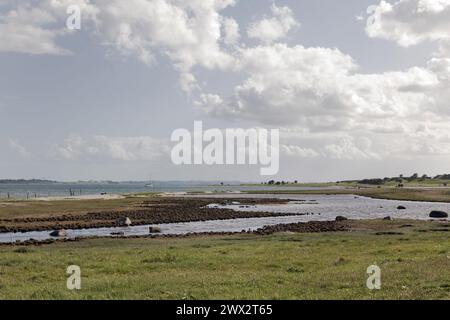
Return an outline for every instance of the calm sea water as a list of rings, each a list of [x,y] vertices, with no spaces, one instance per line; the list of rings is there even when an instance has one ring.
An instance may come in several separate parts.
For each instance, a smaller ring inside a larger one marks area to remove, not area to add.
[[[26,184],[20,183],[0,183],[0,198],[7,198],[8,194],[12,198],[21,199],[39,197],[48,197],[69,196],[71,191],[77,196],[82,195],[97,195],[102,193],[113,194],[127,194],[151,192],[177,192],[216,191],[225,192],[255,190],[279,190],[310,189],[312,188],[272,186],[243,186],[237,183],[221,186],[218,184],[203,182],[161,182],[155,181],[151,187],[147,186],[145,182],[101,183],[30,183]]]

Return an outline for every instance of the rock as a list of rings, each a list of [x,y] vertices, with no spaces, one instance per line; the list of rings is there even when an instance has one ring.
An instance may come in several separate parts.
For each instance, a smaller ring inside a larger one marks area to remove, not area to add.
[[[161,229],[160,227],[150,226],[149,229],[149,233],[161,233]]]
[[[118,226],[125,227],[130,226],[132,224],[131,220],[127,217],[122,217],[118,219],[117,218],[117,222],[116,220]]]
[[[397,210],[406,210],[406,207],[404,206],[399,206],[398,205]]]
[[[124,232],[111,232],[110,234],[113,236],[124,236]]]
[[[65,230],[61,229],[62,230],[56,230],[50,233],[50,236],[55,237],[65,237],[67,236],[67,232]]]
[[[349,220],[345,217],[341,216],[337,216],[335,219],[335,221],[344,221]]]
[[[389,216],[385,217],[384,216],[383,220],[388,221],[392,221],[393,219]]]
[[[432,211],[429,216],[432,218],[448,218],[448,213],[447,213],[443,211]]]
[[[335,261],[334,265],[335,264],[336,266],[344,264],[347,262],[344,258],[340,257]]]

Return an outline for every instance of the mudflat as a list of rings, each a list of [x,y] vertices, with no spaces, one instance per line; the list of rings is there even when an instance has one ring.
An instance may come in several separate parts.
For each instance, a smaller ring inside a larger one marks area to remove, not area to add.
[[[87,201],[82,202],[86,204],[86,209],[78,208],[71,212],[53,212],[45,213],[45,207],[39,206],[41,204],[34,202],[25,202],[29,206],[39,208],[39,212],[34,215],[28,206],[21,208],[30,213],[22,213],[17,208],[17,203],[11,203],[16,211],[14,215],[4,218],[0,216],[0,232],[15,232],[38,231],[61,229],[78,229],[108,227],[113,227],[117,225],[117,220],[124,217],[129,217],[134,225],[158,224],[214,220],[291,215],[294,214],[284,214],[265,212],[241,212],[228,209],[210,208],[206,205],[219,201],[215,199],[202,199],[154,197],[128,199],[127,206],[120,206],[104,209],[90,210],[91,203]],[[286,203],[286,200],[272,199],[238,199],[242,205]],[[76,201],[68,201],[66,211],[72,204]],[[233,199],[227,199],[220,202],[233,201]],[[102,200],[106,202],[115,200]],[[81,203],[75,204],[79,207]]]

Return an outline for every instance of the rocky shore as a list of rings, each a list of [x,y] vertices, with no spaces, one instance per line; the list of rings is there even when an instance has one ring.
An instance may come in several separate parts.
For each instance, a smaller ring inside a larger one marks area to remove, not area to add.
[[[312,222],[285,224],[280,224],[272,226],[267,226],[254,231],[248,230],[243,230],[239,232],[202,232],[182,234],[155,234],[131,236],[116,235],[114,238],[125,239],[134,239],[149,238],[153,239],[162,238],[185,238],[205,236],[224,236],[240,234],[245,234],[268,235],[280,232],[310,233],[313,232],[326,232],[349,231],[350,226],[339,222],[331,221],[314,221]],[[6,243],[0,244],[0,246],[38,246],[64,242],[73,242],[83,240],[105,238],[101,236],[91,236],[93,237],[73,238],[48,239],[46,240],[40,241],[32,239],[27,241],[12,243]]]
[[[251,218],[277,216],[286,216],[294,214],[282,214],[270,212],[254,212],[248,211],[244,212],[218,208],[210,208],[206,206],[213,203],[224,204],[239,201],[241,205],[250,206],[260,204],[278,204],[286,203],[288,200],[270,199],[229,199],[225,200],[215,199],[159,198],[152,198],[154,199],[144,200],[138,205],[128,209],[70,214],[55,214],[43,216],[8,219],[0,219],[0,233],[11,232],[48,231],[64,229],[85,229],[90,228],[113,227],[117,226],[117,221],[126,217],[132,220],[132,225],[160,224],[216,220],[224,220],[242,218]],[[311,213],[298,213],[298,215],[306,215]]]
[[[266,226],[255,231],[254,233],[261,235],[267,235],[280,232],[310,233],[323,232],[349,231],[349,226],[343,222],[335,221],[309,221],[311,222],[299,223],[285,224],[281,224],[270,226]]]

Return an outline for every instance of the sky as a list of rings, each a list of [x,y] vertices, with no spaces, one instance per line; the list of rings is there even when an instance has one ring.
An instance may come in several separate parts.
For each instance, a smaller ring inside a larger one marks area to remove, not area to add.
[[[62,180],[221,180],[264,181],[268,180],[329,181],[426,173],[430,175],[450,172],[450,0],[314,0],[32,0],[0,0],[0,178],[34,178]],[[280,169],[275,177],[262,177],[258,165],[173,165],[170,156],[172,146],[171,133],[180,128],[193,130],[194,122],[201,120],[205,128],[263,128],[280,130]],[[75,4],[81,11],[81,29],[69,30],[66,23],[71,14],[66,8]]]

